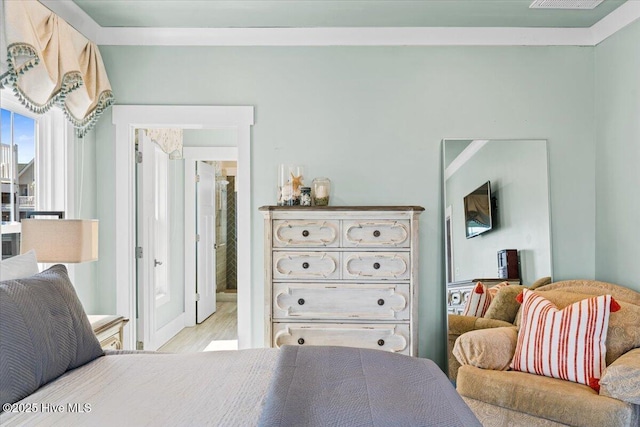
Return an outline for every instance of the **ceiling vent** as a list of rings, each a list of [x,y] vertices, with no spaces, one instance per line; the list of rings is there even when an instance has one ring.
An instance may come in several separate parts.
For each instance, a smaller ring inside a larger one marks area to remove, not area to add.
[[[605,0],[535,0],[528,8],[551,9],[593,9]]]

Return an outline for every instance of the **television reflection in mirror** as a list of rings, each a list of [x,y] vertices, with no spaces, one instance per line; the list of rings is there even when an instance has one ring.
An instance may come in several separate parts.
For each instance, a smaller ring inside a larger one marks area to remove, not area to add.
[[[463,198],[464,200],[465,232],[467,240],[493,229],[494,223],[495,198],[491,197],[491,186],[490,181],[488,181]]]

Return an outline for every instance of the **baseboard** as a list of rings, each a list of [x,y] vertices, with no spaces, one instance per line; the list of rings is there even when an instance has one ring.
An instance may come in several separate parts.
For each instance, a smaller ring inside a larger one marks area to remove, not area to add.
[[[158,330],[153,337],[153,348],[145,349],[155,351],[167,342],[182,330],[185,326],[185,313],[181,313],[181,314],[171,321],[166,325]]]

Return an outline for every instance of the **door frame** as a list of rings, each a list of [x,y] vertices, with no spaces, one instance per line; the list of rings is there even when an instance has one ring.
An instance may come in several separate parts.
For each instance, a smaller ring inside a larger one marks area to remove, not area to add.
[[[116,313],[125,316],[130,320],[123,330],[123,348],[128,349],[136,349],[136,280],[135,236],[136,232],[135,217],[135,155],[134,132],[136,128],[228,129],[235,129],[238,154],[238,233],[237,237],[238,261],[238,348],[250,348],[253,342],[251,300],[251,198],[251,163],[250,159],[251,127],[254,123],[254,106],[183,106],[117,105],[112,107],[112,122],[115,126],[113,137],[116,170],[113,176],[118,194],[114,202],[115,223],[114,265],[116,284]]]
[[[196,326],[196,301],[195,297],[196,281],[196,232],[197,228],[196,219],[196,193],[195,182],[188,180],[196,176],[196,162],[209,160],[216,161],[238,161],[239,147],[183,147],[183,157],[185,161],[185,219],[184,223],[185,265],[185,326]],[[238,295],[238,318],[240,316],[240,295]],[[238,262],[242,252],[238,246]],[[249,251],[241,256],[251,256]],[[240,326],[238,322],[238,334],[240,334]],[[238,203],[241,196],[238,190]],[[242,291],[238,290],[238,294]]]

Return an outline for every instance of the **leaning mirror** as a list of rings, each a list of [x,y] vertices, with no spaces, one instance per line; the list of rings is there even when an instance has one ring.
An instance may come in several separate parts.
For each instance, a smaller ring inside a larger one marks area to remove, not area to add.
[[[446,305],[448,314],[462,314],[471,291],[479,280],[489,287],[506,280],[511,284],[530,285],[539,279],[551,275],[550,213],[547,144],[546,140],[497,140],[475,139],[447,139],[443,142],[444,188]]]

